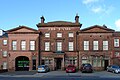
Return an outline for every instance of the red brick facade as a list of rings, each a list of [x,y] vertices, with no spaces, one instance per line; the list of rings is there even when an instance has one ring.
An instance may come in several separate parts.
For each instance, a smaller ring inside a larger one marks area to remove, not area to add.
[[[112,64],[116,64],[120,65],[120,33],[106,27],[105,25],[101,26],[95,25],[88,28],[83,29],[79,29],[81,28],[82,24],[79,23],[79,16],[75,16],[75,22],[57,21],[45,23],[44,21],[45,21],[44,17],[41,17],[41,22],[37,24],[38,30],[33,29],[25,26],[20,26],[16,28],[7,31],[8,35],[9,36],[5,38],[0,38],[0,55],[1,59],[0,63],[2,64],[5,60],[7,63],[7,69],[10,70],[36,70],[38,65],[43,64],[50,65],[48,66],[52,69],[50,70],[55,70],[59,69],[64,70],[66,66],[70,64],[74,64],[77,68],[78,69],[80,68],[82,63],[91,63],[93,66],[95,70],[104,70],[108,65]],[[5,58],[2,57],[2,53],[1,48],[2,50],[6,49],[8,53],[7,57]],[[7,45],[5,46],[1,46],[2,42],[3,39],[7,39],[8,41]]]
[[[18,56],[23,56],[28,57],[29,61],[29,66],[28,66],[30,71],[31,69],[32,71],[33,65],[32,66],[33,62],[32,62],[34,58],[36,61],[36,66],[38,66],[38,40],[39,34],[36,32],[38,31],[24,26],[19,26],[18,28],[12,29],[8,31],[9,45],[8,43],[9,47],[9,51],[8,64],[9,65],[8,68],[10,70],[16,70],[16,58],[20,57]],[[35,50],[30,50],[30,41],[35,41]],[[24,50],[21,49],[21,41],[25,41],[26,43],[26,49]],[[14,50],[12,48],[13,45],[12,41],[16,41],[17,43],[16,48],[18,49]]]
[[[8,36],[5,32],[2,37],[1,35],[0,38],[0,70],[3,69],[5,69],[6,70],[8,65],[7,64],[8,60],[7,56],[8,50],[8,44],[7,46],[8,42]],[[3,30],[3,32],[4,32],[4,31]]]

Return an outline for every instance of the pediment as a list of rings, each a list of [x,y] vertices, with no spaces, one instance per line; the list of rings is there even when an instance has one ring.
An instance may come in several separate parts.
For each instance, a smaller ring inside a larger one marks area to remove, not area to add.
[[[29,32],[36,32],[37,30],[24,26],[20,26],[16,28],[13,28],[13,29],[6,31],[9,32],[24,32],[22,33],[26,32],[24,33]]]
[[[105,26],[104,26],[95,25],[81,30],[83,32],[114,32],[114,30],[112,29],[110,29]]]

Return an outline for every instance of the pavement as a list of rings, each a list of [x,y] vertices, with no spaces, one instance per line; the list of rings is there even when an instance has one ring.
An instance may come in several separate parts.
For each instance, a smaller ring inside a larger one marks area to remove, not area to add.
[[[14,71],[12,72],[8,72],[0,73],[0,77],[40,77],[44,78],[49,77],[93,77],[108,78],[120,78],[120,74],[115,74],[110,72],[104,71],[99,71],[91,73],[82,73],[79,71],[75,73],[67,73],[64,71],[52,71],[45,73],[37,73],[37,71]]]

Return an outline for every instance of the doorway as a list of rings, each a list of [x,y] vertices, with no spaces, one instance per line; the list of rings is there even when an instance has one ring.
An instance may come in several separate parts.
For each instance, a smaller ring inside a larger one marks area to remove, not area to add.
[[[36,70],[36,60],[34,59],[32,60],[33,64],[32,70]]]
[[[109,60],[105,60],[104,65],[104,70],[106,70],[108,65],[109,65]]]
[[[15,70],[18,71],[29,71],[29,58],[24,56],[20,56],[16,58],[15,61]]]
[[[56,70],[61,69],[62,59],[63,58],[56,58]]]

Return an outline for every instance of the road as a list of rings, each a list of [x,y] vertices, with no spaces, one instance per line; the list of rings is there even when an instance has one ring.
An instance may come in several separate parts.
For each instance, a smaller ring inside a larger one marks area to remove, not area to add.
[[[51,71],[47,73],[38,73],[35,71],[15,71],[17,72],[12,72],[0,73],[0,80],[120,80],[120,74],[116,74],[109,72],[104,71],[91,73],[83,73],[79,72],[73,73],[67,73],[64,71]]]
[[[120,78],[107,78],[93,77],[73,77],[75,76],[71,77],[67,77],[63,76],[65,77],[43,77],[45,78],[39,77],[0,77],[0,80],[120,80]]]

